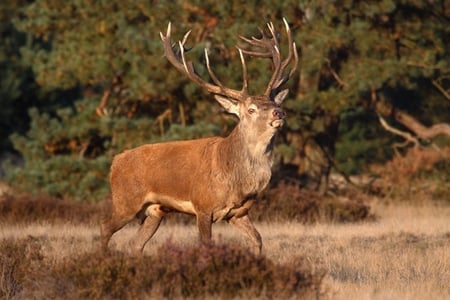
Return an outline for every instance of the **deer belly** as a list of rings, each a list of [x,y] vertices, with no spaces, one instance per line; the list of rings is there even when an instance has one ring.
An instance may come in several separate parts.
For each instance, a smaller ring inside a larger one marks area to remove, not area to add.
[[[148,201],[152,203],[161,205],[163,207],[168,208],[172,210],[189,214],[195,214],[195,210],[193,205],[192,202],[165,195],[162,195],[154,193],[148,193],[146,196],[146,201]]]

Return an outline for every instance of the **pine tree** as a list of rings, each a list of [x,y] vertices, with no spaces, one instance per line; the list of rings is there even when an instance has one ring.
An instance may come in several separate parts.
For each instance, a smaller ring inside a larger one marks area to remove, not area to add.
[[[28,87],[36,84],[46,101],[39,102],[30,112],[30,131],[25,134],[19,131],[13,137],[14,146],[25,157],[24,169],[11,169],[9,176],[18,186],[82,200],[101,199],[107,192],[108,165],[114,154],[143,143],[200,137],[215,134],[226,134],[233,126],[233,120],[224,115],[211,97],[169,65],[163,55],[159,34],[172,21],[174,40],[181,39],[185,32],[192,29],[188,55],[204,78],[208,76],[204,66],[203,49],[208,47],[214,70],[227,86],[239,88],[241,81],[239,56],[234,47],[239,35],[252,36],[269,20],[279,27],[283,16],[289,21],[301,54],[301,70],[289,84],[291,95],[284,105],[288,111],[288,121],[278,151],[282,164],[293,164],[299,173],[316,178],[312,187],[326,190],[326,177],[334,163],[346,171],[360,172],[370,163],[387,159],[392,153],[390,146],[394,137],[380,126],[378,114],[406,130],[414,131],[395,117],[399,112],[427,125],[449,120],[449,9],[444,2],[419,0],[411,1],[255,1],[173,1],[169,3],[157,1],[59,1],[44,0],[15,6],[14,29],[34,38],[32,43],[25,44],[20,51],[21,57],[32,68],[35,80]],[[264,87],[271,73],[269,61],[248,59],[250,91],[255,92]],[[15,75],[19,81],[25,78]]]

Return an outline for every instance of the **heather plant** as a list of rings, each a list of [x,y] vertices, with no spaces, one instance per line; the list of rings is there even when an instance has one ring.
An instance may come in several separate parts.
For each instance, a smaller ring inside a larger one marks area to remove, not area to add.
[[[20,240],[9,239],[0,241],[0,299],[11,299],[22,291],[25,282],[31,278],[28,277],[41,267],[44,265],[44,257],[41,251],[41,245],[39,241],[32,237],[28,237],[28,238]]]
[[[44,223],[59,224],[63,223],[82,224],[97,224],[102,214],[102,204],[84,203],[80,203],[68,200],[59,199],[45,195],[37,195],[33,196],[27,195],[5,195],[0,198],[0,208],[1,224],[21,224]]]
[[[302,188],[299,181],[280,181],[273,187],[268,190],[259,200],[250,213],[253,219],[260,221],[278,222],[283,221],[293,221],[303,223],[331,222],[342,223],[365,221],[374,219],[374,216],[370,209],[370,203],[369,196],[365,193],[357,189],[349,189],[340,191],[336,194],[321,195],[320,193]]]
[[[0,281],[0,298],[5,299],[11,298],[20,291],[20,284],[23,279],[23,270],[19,269],[19,262],[24,259],[21,257],[16,257],[18,250],[20,254],[24,253],[23,249],[24,243],[21,245],[16,245],[8,241],[3,241],[0,245],[0,254],[1,252],[0,261],[1,272]]]
[[[325,274],[321,271],[312,271],[302,259],[295,259],[288,265],[278,265],[263,256],[255,256],[246,250],[234,245],[179,246],[168,242],[160,247],[155,255],[148,257],[135,257],[117,252],[89,252],[55,261],[42,259],[42,243],[35,244],[34,251],[30,252],[30,239],[21,241],[5,240],[0,242],[2,270],[7,270],[9,276],[2,276],[1,291],[3,298],[23,297],[28,298],[40,297],[62,299],[68,294],[75,298],[104,299],[171,298],[202,298],[209,297],[232,298],[275,298],[318,295],[322,280]]]

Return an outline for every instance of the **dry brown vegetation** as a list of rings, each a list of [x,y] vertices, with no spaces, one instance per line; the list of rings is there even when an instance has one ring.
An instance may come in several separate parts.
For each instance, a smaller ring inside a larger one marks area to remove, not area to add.
[[[423,200],[443,200],[450,204],[449,190],[450,190],[450,160],[450,147],[446,146],[439,149],[433,148],[425,148],[417,147],[409,148],[404,155],[396,155],[390,161],[383,165],[374,165],[371,168],[374,173],[380,174],[381,180],[376,181],[376,188],[388,199],[393,199],[397,200],[401,199],[409,201],[414,200],[415,202]]]
[[[416,197],[401,201],[378,197],[390,189],[381,185],[381,193],[375,195],[347,189],[333,196],[321,197],[316,193],[300,189],[297,183],[280,181],[268,190],[250,213],[264,240],[263,256],[257,257],[250,253],[244,239],[227,224],[220,223],[213,226],[213,245],[198,246],[198,235],[194,219],[177,214],[169,215],[145,249],[143,258],[128,255],[128,241],[137,228],[135,224],[131,224],[113,236],[110,254],[100,252],[98,223],[102,216],[102,204],[79,203],[40,196],[13,196],[7,193],[0,198],[0,299],[62,299],[69,295],[76,299],[127,299],[192,298],[314,299],[450,299],[450,206],[446,194],[428,192],[437,190],[432,186]],[[393,165],[404,163],[397,158],[385,174],[403,171]],[[406,183],[404,194],[408,194],[409,187]],[[445,180],[442,189],[447,191]]]
[[[134,257],[122,252],[103,253],[93,249],[89,250],[92,239],[81,242],[78,238],[62,237],[65,241],[59,247],[67,246],[72,243],[79,243],[78,248],[79,252],[68,253],[66,249],[53,248],[51,238],[29,236],[22,239],[6,238],[0,243],[2,272],[0,291],[2,298],[25,299],[62,299],[70,295],[74,299],[93,299],[192,298],[210,296],[218,296],[222,298],[245,297],[268,297],[272,298],[276,296],[290,297],[297,294],[318,294],[323,274],[313,274],[304,265],[302,260],[296,260],[287,265],[276,264],[264,257],[255,257],[243,248],[233,245],[185,246],[169,242],[164,243],[157,248],[153,256]]]
[[[98,228],[86,225],[61,224],[57,226],[50,224],[2,225],[0,235],[2,273],[0,289],[3,296],[14,298],[62,298],[68,294],[81,298],[187,297],[192,298],[215,295],[224,298],[236,297],[245,298],[280,298],[289,297],[300,298],[419,299],[427,298],[444,299],[449,298],[450,262],[450,208],[430,206],[416,207],[378,207],[380,220],[376,222],[352,224],[326,224],[304,225],[296,222],[286,223],[261,223],[257,225],[265,239],[264,257],[260,258],[254,257],[238,244],[242,241],[241,237],[225,225],[214,226],[214,239],[218,245],[214,247],[200,248],[196,245],[197,232],[194,225],[165,224],[147,247],[143,259],[126,255],[127,241],[136,228],[132,225],[114,237],[115,251],[105,254],[98,252]]]

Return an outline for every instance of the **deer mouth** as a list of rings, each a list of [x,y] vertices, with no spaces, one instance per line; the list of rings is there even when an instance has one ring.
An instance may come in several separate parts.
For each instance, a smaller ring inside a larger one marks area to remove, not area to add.
[[[270,125],[272,128],[276,128],[277,129],[282,127],[284,123],[283,119],[277,119],[273,120],[270,124]]]

